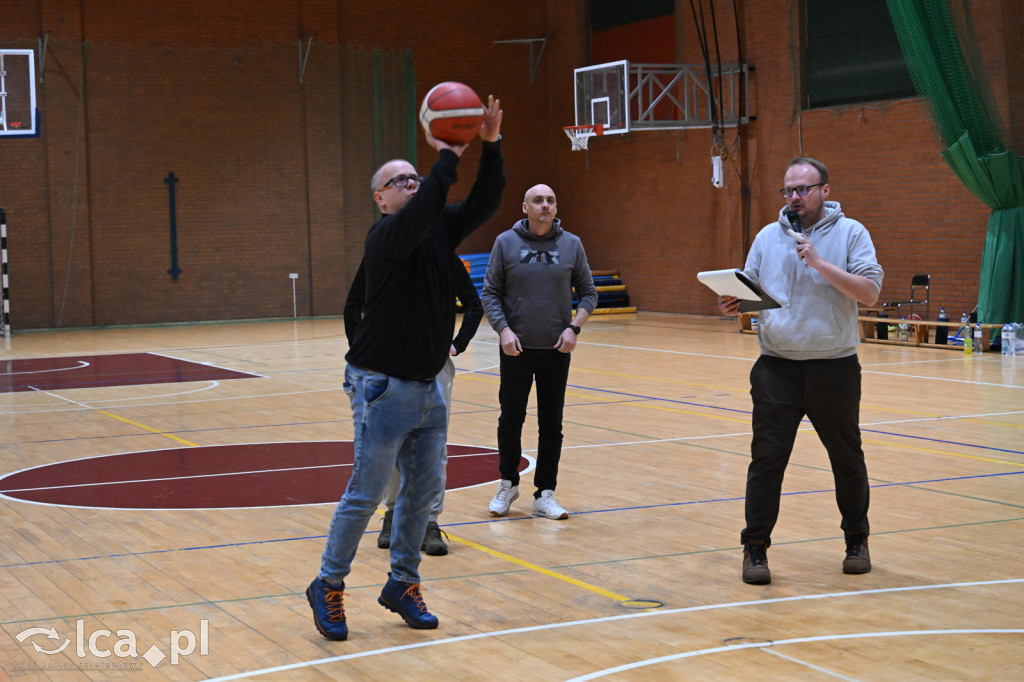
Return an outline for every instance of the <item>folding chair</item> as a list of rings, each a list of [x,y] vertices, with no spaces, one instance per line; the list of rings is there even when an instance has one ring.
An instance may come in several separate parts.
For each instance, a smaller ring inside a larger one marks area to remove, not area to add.
[[[910,296],[908,300],[895,301],[883,303],[883,308],[895,308],[895,316],[898,320],[904,313],[902,308],[905,306],[909,308],[908,318],[913,319],[915,306],[921,305],[925,306],[925,316],[917,319],[930,319],[930,308],[929,304],[930,286],[930,275],[926,274],[917,274],[912,277],[910,288]]]

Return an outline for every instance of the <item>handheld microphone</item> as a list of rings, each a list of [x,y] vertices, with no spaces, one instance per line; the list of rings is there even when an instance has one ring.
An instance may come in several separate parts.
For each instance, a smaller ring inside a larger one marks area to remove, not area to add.
[[[799,221],[799,213],[794,210],[787,210],[785,213],[787,220],[790,223],[791,227],[786,230],[787,234],[795,240],[799,245],[807,241],[807,240],[802,231]],[[806,261],[801,256],[800,260],[806,265]]]
[[[785,212],[787,220],[790,224],[792,226],[786,229],[786,233],[798,243],[805,243],[807,240],[802,231],[799,221],[799,215],[797,211],[793,210],[789,210]]]
[[[791,226],[792,230],[798,233],[802,233],[802,229],[799,222],[799,213],[794,210],[787,210],[786,213],[786,217]]]

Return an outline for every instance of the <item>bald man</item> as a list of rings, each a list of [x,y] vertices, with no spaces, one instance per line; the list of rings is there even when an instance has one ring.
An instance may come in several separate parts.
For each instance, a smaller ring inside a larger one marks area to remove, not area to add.
[[[539,432],[532,515],[550,519],[567,519],[569,515],[554,499],[561,448],[563,408],[571,356],[582,328],[597,304],[597,294],[581,239],[563,229],[557,215],[556,195],[549,185],[539,184],[527,189],[522,206],[525,217],[497,237],[490,256],[481,298],[489,322],[500,338],[500,414],[497,432],[500,480],[498,490],[488,509],[493,516],[506,516],[518,495],[522,429],[531,388],[536,381]],[[574,287],[579,302],[573,319],[572,299]]]
[[[457,165],[467,145],[447,144],[427,133],[425,141],[439,153],[429,175],[421,179],[412,163],[400,159],[387,162],[372,175],[371,189],[382,216],[367,234],[363,255],[364,278],[361,313],[347,352],[344,387],[353,410],[354,458],[351,478],[331,520],[319,573],[306,591],[318,630],[329,640],[346,640],[349,631],[343,605],[344,584],[361,539],[396,465],[401,475],[390,541],[390,573],[377,602],[417,629],[436,629],[439,620],[429,612],[422,598],[418,568],[432,500],[441,488],[440,459],[447,438],[447,413],[443,387],[437,377],[448,359],[455,319],[456,273],[453,264],[455,246],[492,216],[500,204],[505,181],[499,131],[502,115],[499,101],[491,97],[478,135],[483,141],[476,180],[464,202],[446,205],[449,188],[457,179]]]

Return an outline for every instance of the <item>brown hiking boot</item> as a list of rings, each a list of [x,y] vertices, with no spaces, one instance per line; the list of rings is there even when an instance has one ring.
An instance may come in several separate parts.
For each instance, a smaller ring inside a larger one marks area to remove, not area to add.
[[[743,555],[742,577],[744,582],[750,584],[762,585],[771,583],[771,575],[766,556],[767,544],[762,541],[754,541],[745,545]]]
[[[448,554],[448,547],[442,538],[443,531],[439,527],[436,521],[429,521],[426,530],[424,539],[421,546],[421,551],[433,556],[442,556]]]
[[[846,543],[846,556],[843,562],[843,573],[848,574],[863,574],[871,571],[871,565],[868,547],[868,539],[866,535],[848,535],[845,537]]]
[[[381,549],[389,549],[391,536],[393,518],[394,510],[387,510],[384,515],[382,527],[377,539],[377,546]]]

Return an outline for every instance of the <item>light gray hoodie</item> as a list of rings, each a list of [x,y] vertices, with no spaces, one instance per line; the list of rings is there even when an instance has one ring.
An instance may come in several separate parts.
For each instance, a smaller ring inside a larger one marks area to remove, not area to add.
[[[794,241],[785,231],[790,225],[782,208],[778,222],[766,225],[754,239],[743,272],[779,303],[781,308],[759,311],[758,338],[763,354],[795,360],[834,359],[855,354],[860,338],[857,302],[839,291],[814,269],[798,259]],[[880,292],[883,276],[869,233],[861,223],[845,217],[838,202],[825,201],[823,218],[805,231],[820,257],[849,272],[869,278]]]

